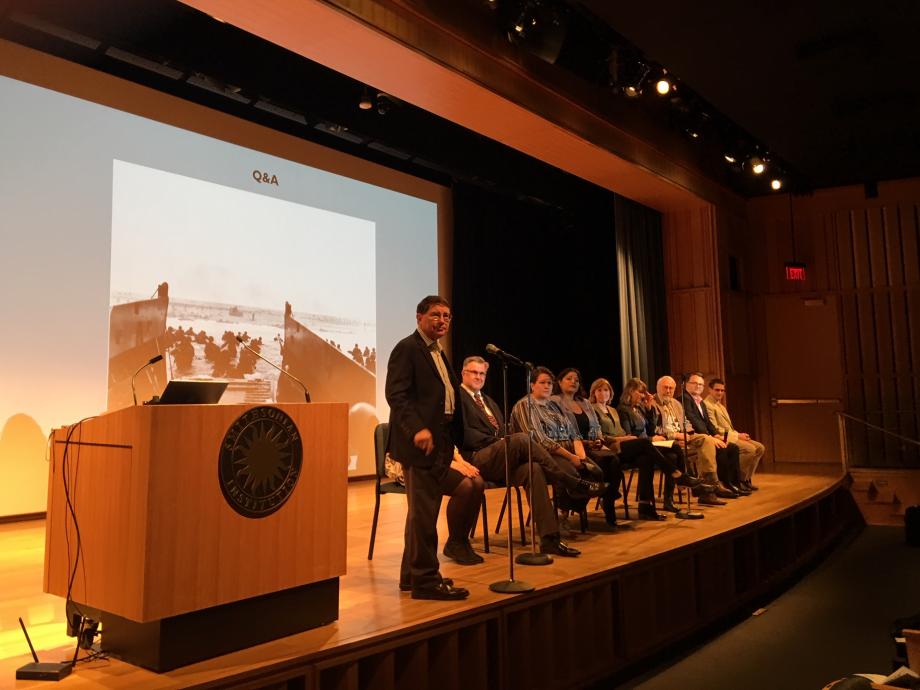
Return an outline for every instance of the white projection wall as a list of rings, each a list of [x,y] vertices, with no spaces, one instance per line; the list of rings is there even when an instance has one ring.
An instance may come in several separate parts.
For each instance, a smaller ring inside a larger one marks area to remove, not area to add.
[[[383,398],[385,364],[393,345],[414,328],[414,306],[423,295],[438,292],[438,191],[425,198],[388,189],[389,178],[406,178],[373,165],[367,176],[382,186],[226,141],[228,121],[240,134],[282,142],[285,136],[218,114],[223,140],[0,75],[0,146],[5,160],[0,169],[0,240],[0,322],[5,327],[0,347],[0,471],[10,479],[0,486],[0,516],[44,511],[47,481],[44,441],[50,429],[106,410],[110,350],[109,319],[112,306],[150,298],[162,282],[169,283],[169,326],[195,332],[191,364],[180,357],[190,377],[237,378],[236,392],[260,379],[267,397],[277,385],[267,367],[234,359],[223,371],[204,355],[208,335],[244,332],[269,359],[281,358],[285,303],[291,304],[292,318],[326,342],[333,340],[347,358],[354,345],[376,351],[376,376],[371,376],[374,413],[384,421],[388,414]],[[172,120],[183,108],[204,110],[143,90],[144,98],[162,98]],[[357,172],[370,165],[335,153]],[[361,463],[352,472],[371,474],[374,466]],[[170,375],[177,378],[175,355],[169,354]],[[290,138],[293,147],[314,146]]]

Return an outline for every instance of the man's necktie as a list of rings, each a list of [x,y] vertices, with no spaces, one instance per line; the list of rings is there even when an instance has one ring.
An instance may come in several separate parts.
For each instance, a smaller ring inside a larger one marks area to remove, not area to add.
[[[496,419],[485,407],[481,394],[477,391],[474,395],[474,399],[478,407],[484,412],[487,417],[490,424],[497,430],[499,425]]]

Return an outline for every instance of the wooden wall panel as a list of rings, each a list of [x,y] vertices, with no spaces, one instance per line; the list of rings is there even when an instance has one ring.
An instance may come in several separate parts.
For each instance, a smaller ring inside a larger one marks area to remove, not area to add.
[[[669,332],[669,350],[672,374],[700,369],[707,375],[724,373],[722,325],[717,264],[715,208],[708,206],[701,209],[662,214],[662,233],[665,263],[665,279]]]
[[[878,198],[866,199],[860,187],[825,190],[793,199],[795,252],[793,256],[789,197],[764,197],[748,202],[749,235],[746,259],[758,265],[752,272],[754,293],[767,296],[793,292],[816,298],[838,296],[840,305],[843,396],[846,411],[892,432],[916,439],[920,430],[920,224],[920,178],[880,184]],[[872,465],[920,466],[920,454],[897,440],[851,423],[847,437],[852,463]],[[807,263],[808,281],[797,283],[784,281],[783,263],[794,258]],[[755,370],[762,369],[770,355],[755,348]],[[766,323],[752,311],[752,331],[763,329]],[[755,407],[761,405],[770,393],[755,389]]]

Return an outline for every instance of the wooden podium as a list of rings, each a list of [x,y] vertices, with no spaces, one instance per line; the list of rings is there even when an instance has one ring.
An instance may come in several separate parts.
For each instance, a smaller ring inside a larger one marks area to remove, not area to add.
[[[71,599],[96,614],[103,623],[102,647],[127,661],[161,671],[328,623],[338,618],[338,579],[346,571],[347,405],[343,403],[262,405],[160,405],[125,408],[54,432],[49,482],[44,579],[44,591],[66,597],[76,555],[77,535],[67,501],[66,483],[79,529],[82,555],[72,583]],[[303,449],[300,467],[295,466],[297,441]]]

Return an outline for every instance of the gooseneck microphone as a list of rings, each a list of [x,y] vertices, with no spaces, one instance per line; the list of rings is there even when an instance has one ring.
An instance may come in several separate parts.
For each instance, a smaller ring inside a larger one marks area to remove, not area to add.
[[[235,338],[239,344],[251,353],[297,383],[303,390],[305,398],[305,402],[311,402],[311,398],[306,386],[300,379],[295,376],[264,357],[258,352],[246,344],[240,335],[236,335]]]
[[[163,360],[163,354],[158,354],[141,366],[134,374],[131,379],[131,384],[133,400],[135,407],[138,404],[136,394],[135,380],[138,374],[144,369],[149,366],[157,363]]]
[[[525,362],[513,355],[500,349],[495,345],[490,343],[485,346],[486,352],[503,360],[512,365],[523,367],[528,367],[533,368],[532,364]]]

